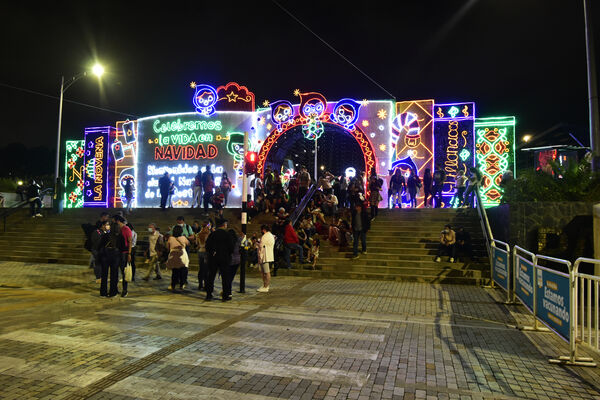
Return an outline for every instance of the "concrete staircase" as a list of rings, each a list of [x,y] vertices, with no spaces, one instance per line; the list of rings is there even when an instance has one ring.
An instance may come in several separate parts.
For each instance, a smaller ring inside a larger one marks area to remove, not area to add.
[[[476,211],[463,209],[404,209],[402,210],[380,210],[379,215],[373,222],[367,237],[367,253],[355,260],[351,259],[351,248],[339,249],[322,240],[321,253],[315,272],[306,266],[281,271],[282,275],[313,276],[325,278],[367,279],[413,281],[437,283],[479,284],[489,280],[489,268],[483,235]],[[455,263],[449,263],[447,257],[443,257],[441,263],[435,263],[434,259],[437,252],[440,232],[447,222],[454,226],[463,226],[471,235],[474,253],[478,262],[461,258]]]
[[[351,248],[341,249],[330,245],[326,240],[322,240],[321,255],[315,271],[306,266],[295,265],[291,270],[279,269],[278,274],[327,278],[394,280],[444,283],[479,284],[489,279],[489,266],[480,224],[475,210],[453,209],[404,209],[400,210],[380,210],[379,216],[372,222],[372,227],[367,237],[368,253],[355,260],[351,260]],[[36,263],[54,263],[80,265],[88,265],[89,253],[83,247],[84,235],[80,225],[86,222],[94,223],[103,209],[82,209],[66,210],[62,216],[49,214],[42,218],[30,219],[28,210],[24,209],[7,219],[6,232],[0,232],[0,260]],[[456,226],[461,225],[472,235],[474,252],[480,262],[460,259],[455,263],[449,263],[446,256],[440,264],[434,262],[440,232],[446,223]],[[163,212],[157,209],[137,209],[127,219],[133,224],[142,240],[146,237],[146,228],[149,222],[155,222],[164,231],[174,224],[177,216],[182,214],[189,225],[196,219],[202,221],[202,213],[195,209],[173,209]],[[271,224],[275,218],[269,214],[256,217],[248,228],[249,234],[258,233],[261,223]],[[231,224],[239,226],[240,209],[225,209],[225,215]],[[193,252],[190,256],[190,269],[197,270],[199,261]],[[138,266],[144,261],[140,249],[138,253]],[[110,215],[120,211],[108,209]]]

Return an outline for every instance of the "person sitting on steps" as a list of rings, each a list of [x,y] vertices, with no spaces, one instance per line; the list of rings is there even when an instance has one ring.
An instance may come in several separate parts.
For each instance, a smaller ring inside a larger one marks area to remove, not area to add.
[[[456,235],[449,224],[444,226],[444,230],[442,230],[440,238],[440,245],[439,245],[437,257],[435,258],[435,262],[441,262],[441,256],[445,253],[450,256],[449,261],[451,263],[455,262],[456,245]]]

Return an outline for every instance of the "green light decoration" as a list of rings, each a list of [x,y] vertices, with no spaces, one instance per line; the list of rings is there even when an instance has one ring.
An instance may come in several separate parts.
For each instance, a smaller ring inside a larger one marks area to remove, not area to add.
[[[462,149],[460,153],[459,154],[460,159],[464,162],[470,157],[471,153],[466,149]]]
[[[448,112],[452,118],[455,118],[458,113],[459,113],[459,109],[455,106],[452,106],[448,111]]]
[[[79,208],[83,207],[83,195],[84,151],[84,140],[69,140],[65,142],[65,174],[64,183],[65,187],[64,196],[64,208]]]
[[[485,208],[496,206],[499,204],[503,194],[503,190],[500,184],[504,173],[510,169],[516,177],[515,158],[515,128],[516,122],[515,117],[505,117],[476,118],[474,123],[476,134],[476,157],[478,167],[483,176],[481,187],[481,193]]]

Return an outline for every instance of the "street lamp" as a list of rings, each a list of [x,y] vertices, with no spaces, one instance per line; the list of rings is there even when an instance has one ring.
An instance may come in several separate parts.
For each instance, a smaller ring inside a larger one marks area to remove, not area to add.
[[[522,140],[527,143],[528,142],[532,139],[532,135],[528,134],[527,134],[523,136]]]
[[[60,93],[59,108],[58,123],[57,144],[56,156],[55,169],[55,186],[59,176],[59,171],[61,140],[62,111],[63,107],[63,100],[64,94],[69,87],[74,83],[85,76],[87,76],[87,70],[74,76],[65,84],[64,76],[61,76],[61,84]],[[101,64],[97,63],[92,68],[93,74],[100,78],[104,72],[104,68]]]

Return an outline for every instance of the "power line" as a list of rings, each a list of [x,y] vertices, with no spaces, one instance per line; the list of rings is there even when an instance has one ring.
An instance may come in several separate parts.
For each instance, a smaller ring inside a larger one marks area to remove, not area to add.
[[[329,48],[343,59],[352,66],[364,76],[395,100],[396,100],[396,97],[366,73],[353,63],[346,57],[342,54],[326,41],[322,38],[299,19],[275,0],[271,0],[275,4],[292,18],[307,30],[316,37]]]
[[[72,100],[63,99],[63,101],[86,107],[108,112],[135,118],[137,118],[136,116],[131,114],[117,111],[88,104]],[[30,89],[23,88],[14,86],[0,82],[0,86],[1,86],[21,91],[28,93],[46,97],[54,99],[59,100],[59,97],[44,93],[35,91]]]

